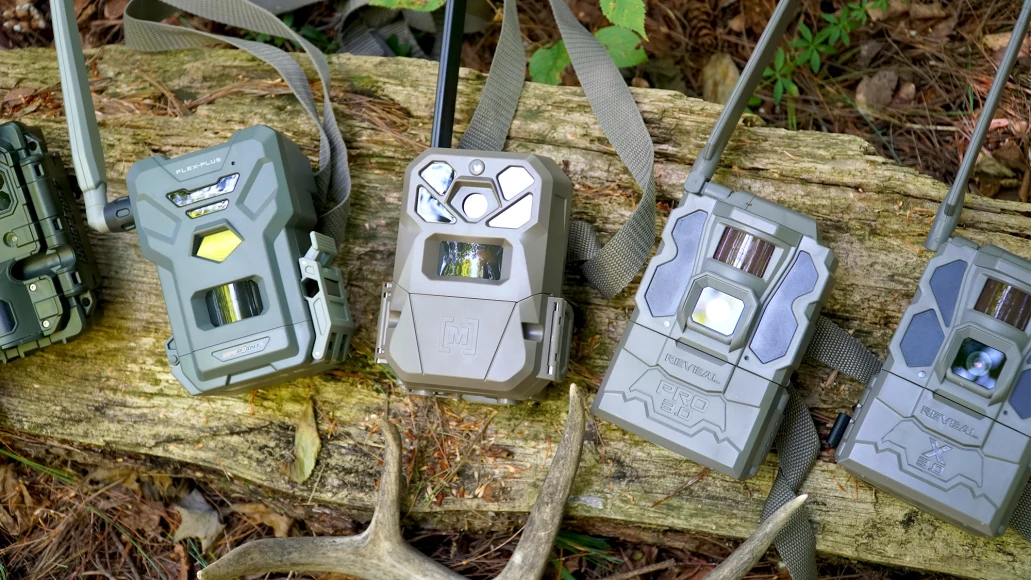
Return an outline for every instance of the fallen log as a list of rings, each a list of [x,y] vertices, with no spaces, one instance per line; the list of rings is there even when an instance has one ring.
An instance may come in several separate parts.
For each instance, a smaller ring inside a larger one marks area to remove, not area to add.
[[[411,495],[409,516],[417,523],[457,529],[488,527],[498,514],[528,513],[561,433],[568,383],[552,387],[541,404],[498,408],[455,402],[402,397],[386,369],[371,362],[381,282],[390,279],[404,167],[429,141],[436,66],[419,60],[332,57],[336,106],[350,151],[354,190],[348,240],[337,262],[345,273],[352,312],[360,328],[349,363],[342,371],[238,397],[190,398],[170,374],[162,345],[170,332],[154,267],[142,259],[134,234],[93,237],[105,285],[99,290],[105,315],[88,335],[68,346],[56,346],[0,369],[0,427],[95,451],[141,455],[185,471],[202,470],[285,497],[302,498],[362,519],[372,515],[378,471],[370,434],[383,414],[402,426]],[[879,158],[868,143],[855,137],[764,128],[753,117],[735,134],[717,178],[815,217],[840,260],[836,287],[825,312],[882,355],[929,256],[919,249],[945,185]],[[312,125],[269,68],[242,53],[228,50],[144,55],[110,46],[95,60],[94,88],[113,196],[126,195],[124,176],[132,162],[154,154],[176,155],[223,141],[234,131],[256,123],[272,124],[303,145],[318,143]],[[777,463],[772,456],[756,478],[740,483],[712,473],[601,421],[589,420],[586,446],[566,518],[573,524],[694,531],[743,538],[754,529]],[[851,478],[831,461],[820,460],[806,486],[822,553],[979,578],[1031,578],[1031,546],[1014,532],[997,539],[973,538]],[[576,185],[575,216],[596,223],[606,237],[628,217],[637,196],[632,179],[610,147],[579,88],[526,85],[507,148],[549,155],[563,164]],[[634,90],[655,143],[660,219],[679,197],[683,181],[719,109],[670,91]],[[571,381],[596,388],[626,323],[636,285],[606,302],[571,268],[565,288],[577,314]],[[55,55],[47,50],[0,51],[0,91],[14,117],[43,129],[52,148],[68,157],[58,93],[18,107],[23,95],[54,93],[58,80]],[[1026,205],[971,196],[957,233],[1031,258],[1031,222]],[[802,366],[797,382],[809,404],[826,416],[851,408],[863,386],[812,366]],[[287,477],[296,421],[313,396],[324,444],[312,477],[300,485]],[[470,118],[485,77],[463,70],[457,124],[459,132]]]

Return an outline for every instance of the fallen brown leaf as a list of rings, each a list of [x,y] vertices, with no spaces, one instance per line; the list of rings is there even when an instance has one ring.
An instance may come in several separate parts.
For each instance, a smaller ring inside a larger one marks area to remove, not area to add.
[[[302,483],[310,477],[318,455],[321,449],[321,442],[314,413],[314,401],[310,395],[301,414],[295,434],[294,449],[294,460],[289,469],[289,475],[292,480],[298,483]]]
[[[201,541],[203,551],[207,551],[223,532],[224,528],[220,515],[210,504],[199,491],[195,490],[174,506],[181,516],[181,522],[173,536],[173,542],[177,543],[187,538],[195,538]]]
[[[740,77],[740,72],[732,57],[725,53],[716,53],[710,57],[702,72],[702,91],[703,99],[709,102],[724,104],[728,102]]]
[[[880,71],[871,76],[864,77],[857,88],[856,97],[857,105],[861,108],[879,108],[891,104],[899,78],[897,72],[889,69]]]
[[[946,17],[946,12],[943,6],[939,2],[927,3],[920,3],[912,2],[909,7],[909,14],[911,18],[919,20],[942,18]]]
[[[275,512],[265,505],[260,503],[245,503],[231,505],[232,512],[242,515],[249,521],[257,525],[265,525],[271,528],[276,538],[284,538],[288,537],[290,528],[291,528],[295,519]]]

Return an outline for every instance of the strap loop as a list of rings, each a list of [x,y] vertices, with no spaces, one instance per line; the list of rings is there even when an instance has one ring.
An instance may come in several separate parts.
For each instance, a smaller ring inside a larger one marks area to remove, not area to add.
[[[776,476],[762,513],[761,521],[765,521],[780,507],[796,497],[800,488],[815,464],[820,448],[819,437],[808,408],[796,392],[791,392],[780,431],[776,439],[779,464]],[[815,556],[816,540],[807,505],[803,507],[791,517],[789,524],[777,535],[774,544],[794,580],[818,580],[818,575]]]
[[[340,245],[346,228],[348,203],[351,187],[346,148],[332,108],[329,66],[324,54],[270,12],[245,0],[132,0],[125,10],[124,23],[127,46],[140,51],[153,52],[210,46],[221,43],[230,44],[246,51],[274,67],[295,94],[302,106],[320,129],[319,168],[316,173],[317,201],[320,212],[318,231],[330,236]],[[281,50],[266,44],[218,35],[178,26],[163,24],[162,20],[174,13],[176,9],[191,12],[210,20],[261,33],[289,39],[302,47],[312,61],[322,82],[323,94],[323,107],[321,120],[306,74],[294,59]]]
[[[865,385],[880,372],[883,362],[850,334],[827,318],[821,315],[815,322],[815,332],[805,355],[857,380]]]

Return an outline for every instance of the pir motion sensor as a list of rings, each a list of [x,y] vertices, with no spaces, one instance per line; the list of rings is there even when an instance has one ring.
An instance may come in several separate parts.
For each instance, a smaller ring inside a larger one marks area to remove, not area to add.
[[[130,197],[107,203],[104,165],[71,0],[53,0],[52,11],[76,177],[86,201],[86,222],[78,211],[75,187],[39,132],[14,122],[0,126],[4,178],[0,185],[0,229],[6,232],[0,257],[12,267],[0,290],[0,351],[4,362],[55,342],[67,342],[87,330],[97,311],[98,274],[85,230],[129,231],[135,219],[144,253],[158,268],[174,334],[166,346],[174,375],[194,394],[233,393],[320,372],[341,364],[352,329],[340,272],[331,265],[336,240],[317,232],[317,183],[297,145],[264,125],[237,132],[226,144],[172,159],[158,157],[136,163],[129,174]],[[636,297],[637,305],[592,410],[603,418],[733,477],[753,476],[768,451],[786,406],[788,380],[800,361],[832,282],[836,258],[820,240],[813,219],[711,181],[719,156],[798,2],[782,1],[688,180]],[[437,148],[428,150],[408,167],[399,242],[420,239],[398,255],[394,281],[385,288],[377,351],[413,393],[460,394],[476,400],[512,401],[534,397],[548,382],[561,379],[567,365],[573,313],[561,295],[571,184],[554,162],[540,156]],[[889,349],[889,360],[865,393],[838,453],[840,462],[859,477],[974,533],[996,534],[1005,529],[1031,465],[1031,342],[1031,264],[1000,249],[952,237],[972,163],[970,154],[935,223],[928,247],[937,251]],[[520,321],[491,340],[525,354],[488,389],[482,387],[485,370],[468,367],[491,333],[468,320],[499,316],[503,310]],[[978,151],[1017,51],[1010,46],[970,149]],[[499,291],[499,311],[469,317],[471,300],[503,287],[506,277],[519,277],[530,293]],[[462,311],[425,336],[414,334],[416,317],[443,310]],[[156,14],[147,1],[135,0],[126,11],[144,22]],[[411,361],[416,342],[437,346],[435,356]],[[1023,38],[1028,26],[1030,2],[1022,10],[1014,38]],[[529,267],[536,250],[547,256],[545,268]],[[433,288],[457,288],[448,304]],[[279,253],[293,260],[254,259]]]

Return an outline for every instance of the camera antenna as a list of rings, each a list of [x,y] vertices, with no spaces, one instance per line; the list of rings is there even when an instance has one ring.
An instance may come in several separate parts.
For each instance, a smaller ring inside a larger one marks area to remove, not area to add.
[[[84,196],[88,225],[102,234],[110,231],[105,216],[105,206],[107,202],[107,180],[105,163],[82,50],[73,0],[51,0],[51,14],[61,82],[61,88],[69,134],[69,139],[72,161],[78,184]]]
[[[709,138],[695,162],[685,184],[685,194],[701,194],[705,184],[712,179],[718,167],[720,158],[732,135],[750,99],[754,93],[788,26],[798,9],[801,0],[781,0],[759,40],[730,99],[724,108]]]
[[[450,148],[452,144],[453,131],[461,53],[467,4],[466,0],[447,0],[443,25],[441,51],[435,100],[431,144],[434,148]]]
[[[1007,48],[993,82],[991,89],[983,107],[955,181],[939,208],[924,246],[936,253],[953,234],[957,226],[967,190],[970,176],[974,168],[1007,84],[1007,80],[1014,68],[1031,22],[1031,0],[1026,0],[1017,21]]]

